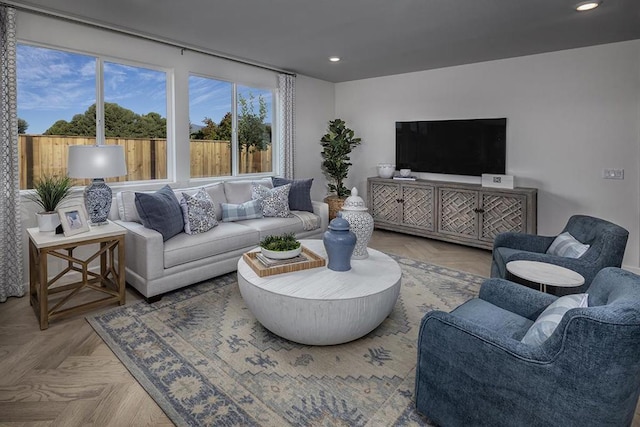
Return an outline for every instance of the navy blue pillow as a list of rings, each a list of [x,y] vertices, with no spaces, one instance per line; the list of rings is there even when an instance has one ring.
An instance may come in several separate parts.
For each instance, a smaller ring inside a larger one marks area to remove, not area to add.
[[[310,194],[313,178],[301,180],[291,180],[283,178],[272,177],[272,182],[274,187],[282,186],[287,184],[291,184],[291,188],[289,194],[289,209],[293,210],[313,212],[313,207]]]
[[[164,241],[182,232],[184,228],[184,223],[183,214],[179,202],[170,186],[166,185],[155,193],[135,193],[135,203],[138,213],[143,225],[147,228],[155,230],[161,233]]]

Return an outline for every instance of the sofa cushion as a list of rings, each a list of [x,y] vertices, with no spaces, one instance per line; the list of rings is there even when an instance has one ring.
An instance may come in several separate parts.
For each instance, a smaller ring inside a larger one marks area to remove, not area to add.
[[[227,203],[227,201],[224,189],[224,185],[221,181],[217,183],[209,184],[203,187],[207,192],[213,201],[216,215],[216,218],[219,222],[222,218],[222,203]]]
[[[164,267],[169,268],[186,263],[240,249],[253,247],[258,245],[259,241],[259,233],[255,230],[237,223],[220,223],[219,225],[203,233],[192,235],[181,233],[170,239],[164,243]]]
[[[162,188],[153,194],[143,193],[135,193],[135,205],[143,225],[147,228],[155,230],[162,234],[164,242],[177,234],[182,232],[184,228],[184,224],[182,212],[179,202],[170,186],[167,185]]]
[[[275,188],[270,188],[254,183],[252,186],[252,197],[254,200],[259,199],[261,200],[263,216],[266,217],[273,217],[286,218],[290,216],[288,197],[291,186],[290,184]]]
[[[242,221],[241,224],[258,231],[261,239],[269,235],[279,235],[292,232],[297,234],[305,231],[303,223],[301,219],[295,216],[288,218],[265,218]]]
[[[556,237],[548,249],[546,253],[553,255],[571,258],[579,258],[589,249],[590,245],[586,244],[583,244],[576,239],[568,232],[564,232]]]
[[[236,204],[226,203],[222,204],[222,222],[228,222],[239,221],[248,219],[263,218],[261,199],[244,202],[246,203]]]
[[[313,177],[309,179],[293,180],[282,178],[272,177],[272,180],[274,187],[279,187],[287,184],[291,184],[291,188],[289,194],[289,209],[293,210],[313,212],[313,207],[310,192],[313,181]]]
[[[198,234],[209,230],[219,224],[216,218],[213,200],[205,190],[201,188],[194,196],[184,192],[180,204],[183,213],[184,225],[184,231],[188,234]]]
[[[234,204],[240,204],[252,200],[252,195],[251,191],[253,183],[263,185],[268,188],[274,188],[270,177],[258,180],[251,180],[229,181],[224,181],[224,190],[227,201],[227,203]]]
[[[118,212],[120,220],[129,222],[133,222],[142,223],[137,211],[135,204],[135,191],[121,191],[116,194],[116,199],[118,207]]]

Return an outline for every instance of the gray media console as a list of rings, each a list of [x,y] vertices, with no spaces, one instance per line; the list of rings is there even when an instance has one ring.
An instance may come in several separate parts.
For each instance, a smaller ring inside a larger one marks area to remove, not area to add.
[[[507,189],[483,187],[477,184],[471,184],[423,180],[408,181],[378,178],[368,178],[368,194],[369,210],[374,219],[374,227],[488,249],[492,248],[494,238],[498,233],[510,231],[535,234],[537,230],[537,188],[523,188]]]

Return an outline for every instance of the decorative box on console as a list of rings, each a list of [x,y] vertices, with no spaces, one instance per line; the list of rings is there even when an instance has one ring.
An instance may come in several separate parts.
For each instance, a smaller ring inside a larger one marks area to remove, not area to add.
[[[482,187],[504,188],[513,189],[514,187],[514,177],[510,175],[486,174],[482,174]]]

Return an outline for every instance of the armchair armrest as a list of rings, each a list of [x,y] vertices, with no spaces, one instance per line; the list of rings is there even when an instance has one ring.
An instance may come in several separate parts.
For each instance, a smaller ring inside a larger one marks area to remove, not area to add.
[[[543,236],[528,234],[508,232],[498,234],[495,238],[493,246],[494,248],[501,247],[506,247],[525,251],[543,253],[547,250],[555,238],[555,236]]]
[[[450,313],[439,311],[432,311],[423,317],[420,328],[418,342],[418,353],[428,348],[429,352],[443,350],[443,358],[451,359],[450,355],[461,353],[474,355],[471,359],[477,360],[480,365],[485,365],[486,357],[477,357],[480,352],[489,350],[509,359],[517,359],[537,363],[548,363],[549,355],[543,350],[542,346],[530,346],[507,336],[500,335],[480,325],[473,323],[467,319],[458,317]],[[434,343],[446,343],[446,346],[434,345]]]
[[[312,201],[313,213],[317,215],[321,218],[320,228],[324,231],[328,228],[328,222],[329,213],[328,204],[324,202],[318,201]]]
[[[164,244],[162,234],[154,230],[146,228],[140,223],[117,220],[115,222],[128,230],[125,236],[126,253],[129,254],[126,258],[126,267],[140,276],[148,280],[161,277],[164,269]],[[136,254],[132,257],[130,254]]]
[[[482,284],[479,295],[480,298],[494,305],[506,310],[535,321],[545,308],[556,300],[556,296],[545,293],[502,279],[488,279]]]

